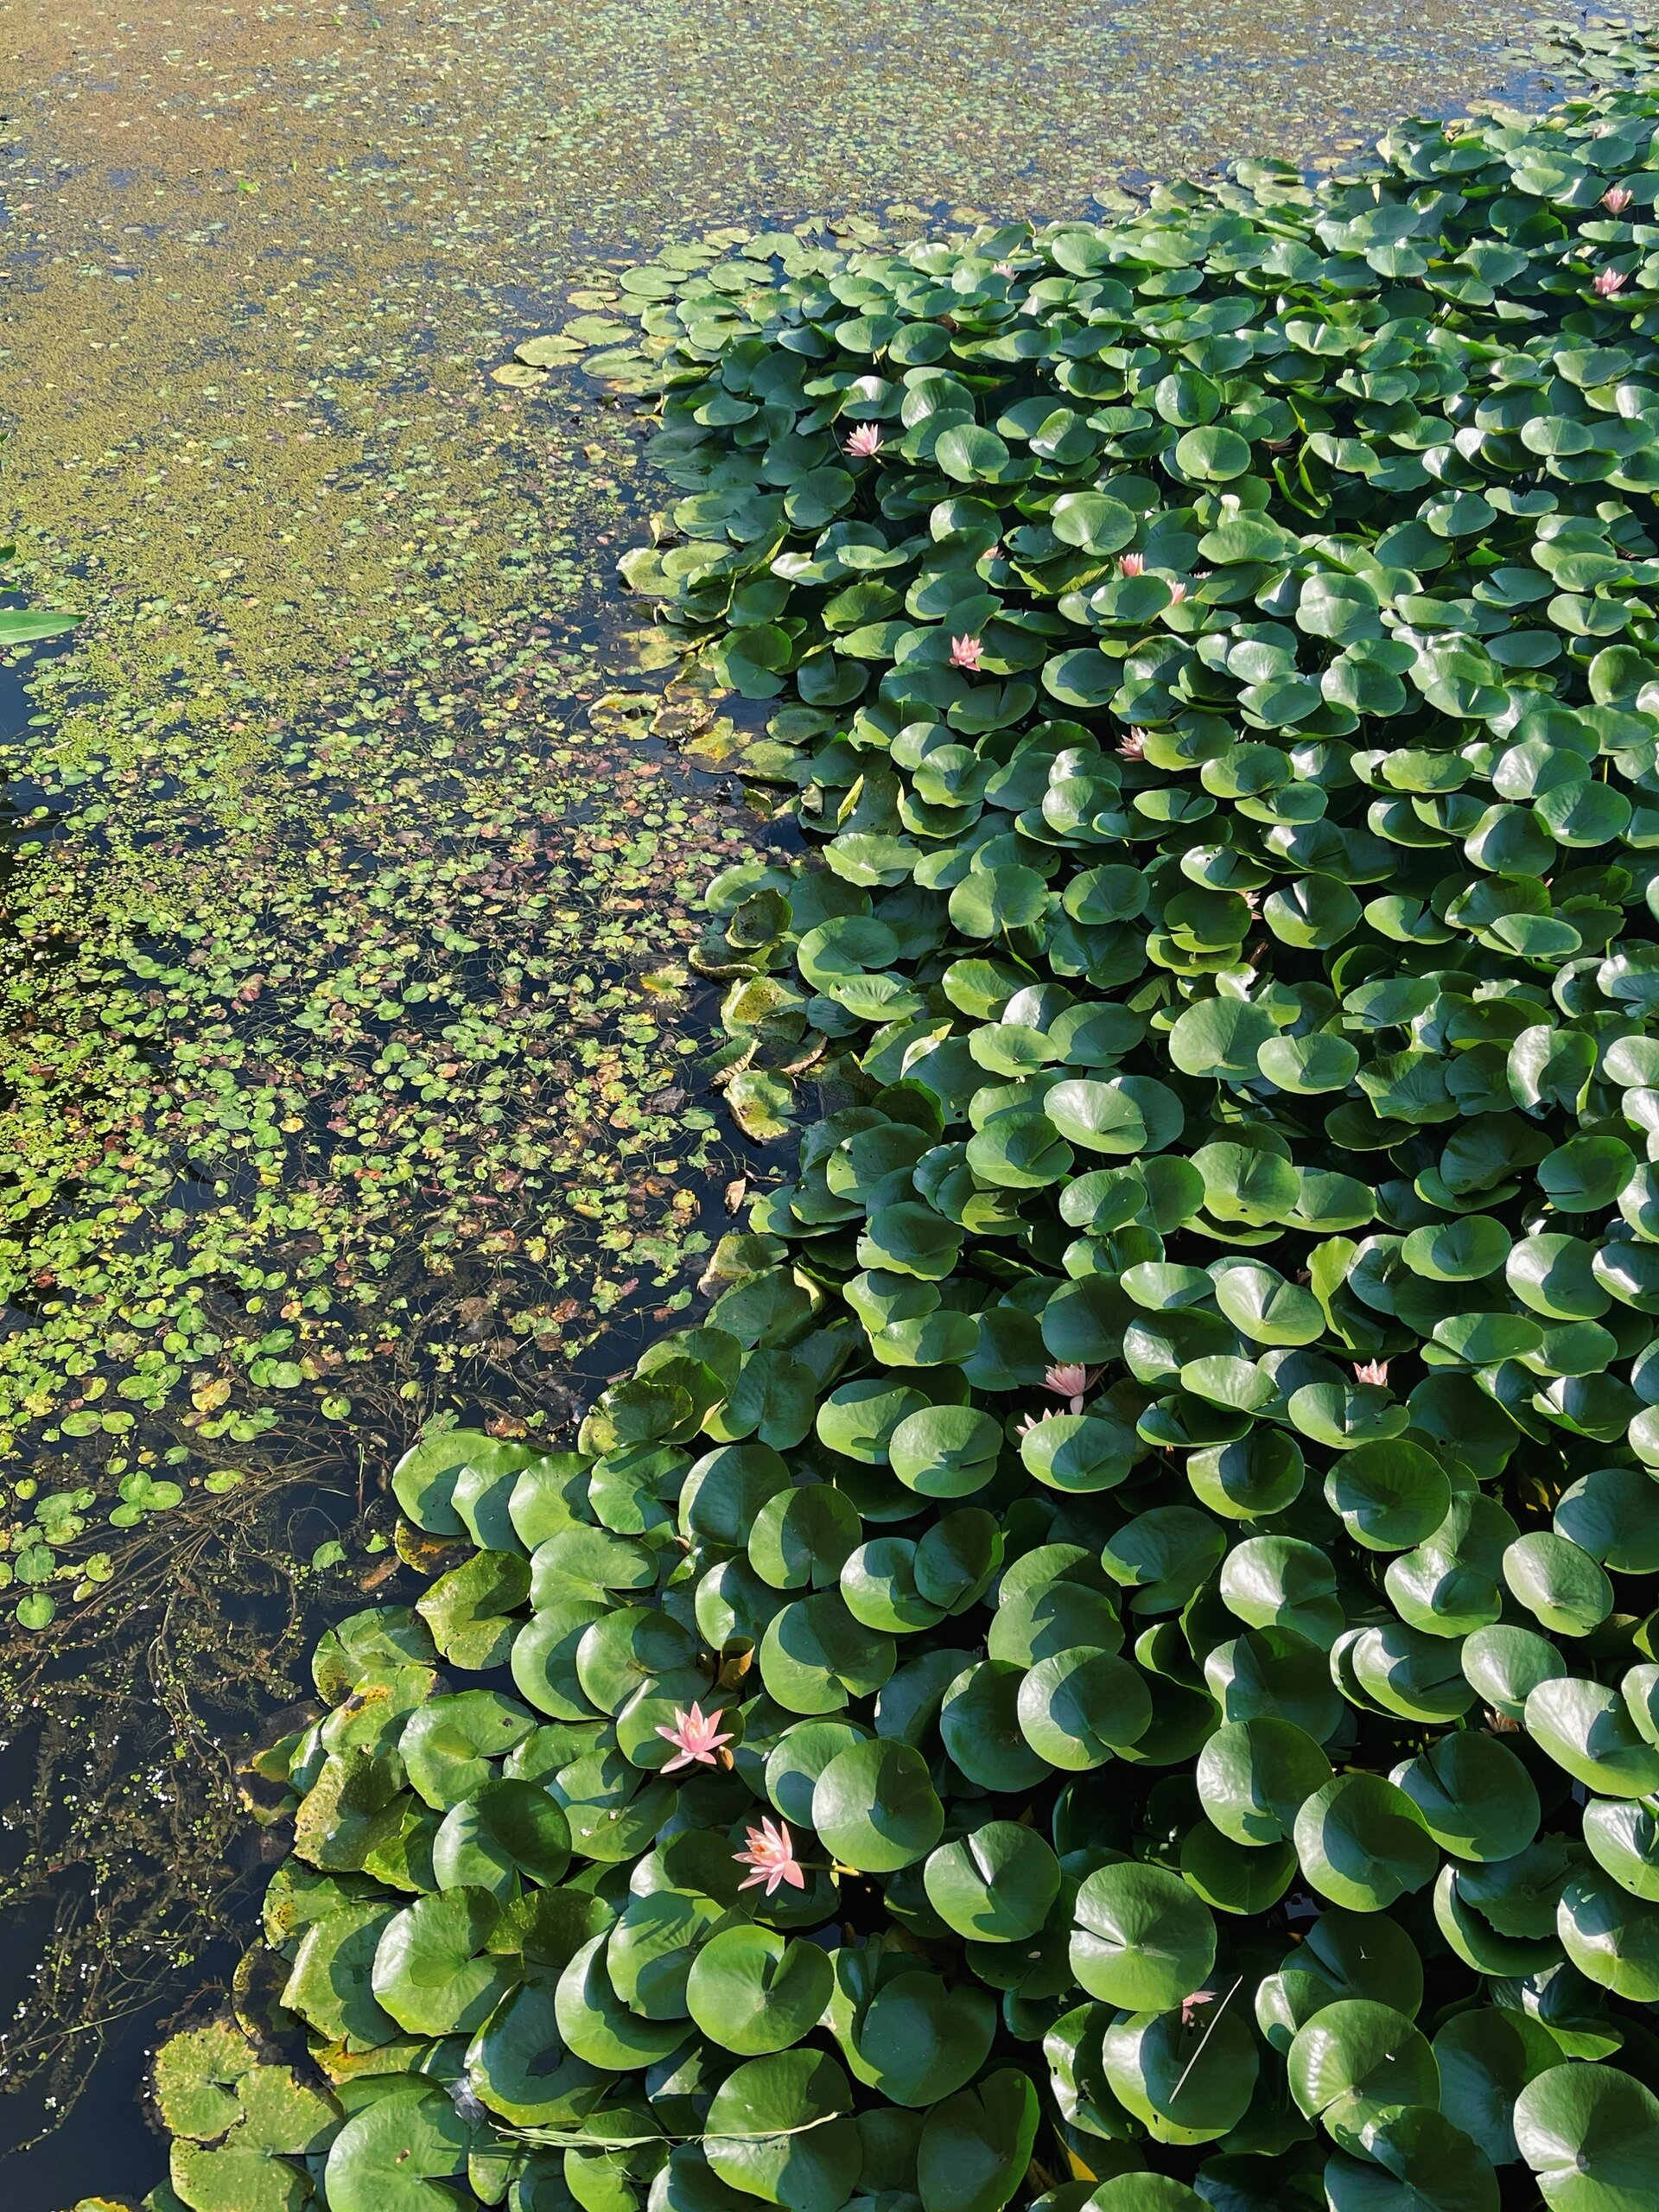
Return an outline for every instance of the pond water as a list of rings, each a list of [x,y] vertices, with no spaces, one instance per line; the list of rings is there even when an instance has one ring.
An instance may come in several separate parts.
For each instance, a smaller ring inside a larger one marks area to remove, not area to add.
[[[257,1904],[270,1841],[244,1811],[238,1763],[277,1710],[300,1694],[316,1624],[392,1583],[385,1474],[423,1420],[454,1414],[547,1436],[690,1297],[734,1180],[771,1173],[697,1073],[712,996],[686,966],[693,901],[713,868],[777,831],[725,768],[696,699],[652,723],[663,676],[612,573],[650,502],[629,413],[556,376],[532,395],[489,373],[616,264],[706,229],[906,209],[1063,215],[1143,178],[1271,151],[1312,168],[1342,161],[1396,114],[1547,96],[1526,57],[1538,20],[1526,6],[1357,4],[982,7],[951,0],[275,0],[264,6],[3,0],[13,75],[0,167],[6,295],[0,386],[22,565],[34,595],[85,613],[75,643],[4,694],[10,958],[0,981],[0,1506],[17,1576],[57,1602],[43,1630],[3,1620],[0,2018],[10,2014],[0,2187],[16,2212],[53,2212],[92,2190],[141,2194],[165,2169],[136,2100],[159,2024],[217,2001]],[[73,2123],[35,2140],[85,2088]]]

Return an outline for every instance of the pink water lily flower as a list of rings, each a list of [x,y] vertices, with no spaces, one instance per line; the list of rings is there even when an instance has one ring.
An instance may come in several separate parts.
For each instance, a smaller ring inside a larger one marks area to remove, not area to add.
[[[951,668],[978,673],[982,664],[982,642],[979,637],[972,635],[952,636],[949,664]]]
[[[1091,1372],[1080,1363],[1063,1363],[1050,1367],[1044,1376],[1044,1387],[1057,1395],[1069,1399],[1069,1411],[1075,1414],[1082,1412],[1084,1395],[1098,1378],[1098,1370]]]
[[[740,1886],[744,1889],[764,1883],[766,1897],[771,1897],[782,1882],[800,1889],[805,1889],[805,1873],[794,1857],[793,1845],[786,1823],[775,1823],[767,1816],[759,1827],[746,1829],[748,1850],[734,1854],[735,1861],[755,1869]]]
[[[1197,2013],[1200,2009],[1214,2001],[1215,1993],[1208,1989],[1200,1989],[1191,1993],[1181,2001],[1181,2021],[1183,2027],[1190,2028],[1195,2024]]]
[[[1606,298],[1617,294],[1628,281],[1628,272],[1616,269],[1605,269],[1598,273],[1592,282],[1592,289],[1598,296]]]
[[[874,423],[860,423],[853,429],[844,442],[844,449],[849,456],[861,459],[872,457],[881,448],[882,438],[879,427]]]
[[[1186,596],[1188,587],[1185,582],[1178,579],[1171,582],[1169,588],[1173,604],[1181,603]]]
[[[1145,572],[1146,560],[1144,554],[1130,552],[1120,556],[1117,563],[1118,572],[1124,577],[1138,577]]]
[[[672,1726],[659,1726],[655,1732],[675,1746],[678,1755],[666,1763],[660,1771],[665,1775],[693,1764],[719,1765],[717,1754],[721,1747],[733,1740],[729,1733],[720,1732],[720,1713],[704,1715],[695,1700],[688,1713],[676,1707]]]
[[[1614,217],[1621,214],[1632,202],[1634,196],[1632,189],[1620,183],[1611,187],[1602,196],[1601,203]]]
[[[1127,760],[1138,760],[1144,757],[1147,733],[1144,729],[1132,727],[1116,748],[1117,755]]]
[[[1389,1363],[1382,1360],[1375,1360],[1355,1364],[1354,1370],[1356,1381],[1362,1384],[1384,1386],[1388,1382]]]
[[[1013,263],[1001,262],[993,265],[993,273],[1005,279],[1012,280],[1019,273]]]

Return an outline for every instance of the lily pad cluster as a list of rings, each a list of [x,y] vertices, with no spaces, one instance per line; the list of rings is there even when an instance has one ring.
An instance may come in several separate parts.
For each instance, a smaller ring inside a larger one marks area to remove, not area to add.
[[[263,2063],[251,2041],[232,2023],[215,2023],[175,2037],[158,2052],[153,2087],[156,2113],[172,2138],[170,2163],[173,2179],[191,2205],[212,2205],[216,2212],[293,2212],[308,2196],[309,2176],[340,2123],[334,2098],[286,2066]]]
[[[839,1913],[881,1926],[883,1885],[902,1871],[918,1929],[968,1930],[1000,1958],[1043,1930],[1063,1883],[1058,1858],[1040,1835],[1010,1822],[950,1843],[923,1745],[945,1689],[938,1649],[901,1674],[893,1635],[864,1627],[839,1596],[861,1522],[849,1495],[826,1484],[797,1492],[782,1455],[758,1440],[720,1446],[696,1465],[661,1427],[695,1428],[686,1381],[715,1408],[712,1369],[671,1342],[647,1377],[619,1387],[584,1424],[582,1450],[556,1456],[457,1431],[416,1447],[397,1471],[398,1499],[418,1529],[478,1544],[410,1610],[385,1607],[353,1617],[323,1642],[315,1671],[328,1713],[286,1749],[289,1783],[299,1796],[294,1851],[266,1901],[267,1936],[288,1961],[281,2005],[304,2021],[347,2119],[321,2177],[328,2205],[381,2203],[414,2124],[433,2179],[476,2172],[494,2158],[514,2207],[656,2201],[822,2206],[900,2190],[938,2206],[1000,2207],[1026,2176],[1040,2110],[1027,2071],[994,2059],[999,2006],[980,1980],[947,1975],[925,1944],[902,1951],[836,1931]],[[960,1513],[931,1554],[931,1586],[966,1611],[983,1590],[1001,1542],[993,1517]],[[742,1363],[742,1337],[718,1327],[696,1332],[699,1350]],[[850,1711],[881,1689],[889,1727],[883,1734]],[[750,1277],[726,1294],[761,1311],[772,1286]],[[816,1819],[817,1848],[793,1847]]]
[[[307,2186],[330,2206],[734,2212],[753,2198],[796,2212],[1285,2207],[1629,2212],[1659,2202],[1659,1293],[1658,1123],[1659,575],[1656,96],[1613,89],[1546,116],[1402,126],[1371,174],[1313,188],[1265,163],[1110,226],[1014,226],[890,252],[799,246],[636,283],[679,501],[626,570],[702,664],[777,709],[770,734],[795,751],[805,854],[719,877],[699,963],[728,979],[728,1075],[785,1116],[810,1066],[827,1109],[709,1269],[712,1304],[602,1395],[563,1454],[454,1431],[416,1447],[394,1480],[410,1531],[458,1548],[417,1605],[355,1616],[317,1654],[326,1714],[282,1753],[297,1817],[266,1931],[343,2120]]]

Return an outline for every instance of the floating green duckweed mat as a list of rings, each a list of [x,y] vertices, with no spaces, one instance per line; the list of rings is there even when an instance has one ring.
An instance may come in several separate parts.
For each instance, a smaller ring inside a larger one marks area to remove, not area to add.
[[[895,250],[775,238],[632,274],[641,339],[599,365],[663,395],[656,459],[680,496],[626,569],[690,656],[773,714],[774,771],[796,781],[806,853],[719,877],[699,964],[728,981],[727,1087],[751,1122],[803,1117],[798,1172],[717,1249],[697,1325],[664,1338],[587,1414],[570,1452],[450,1430],[399,1466],[400,1548],[433,1576],[421,1599],[345,1621],[315,1655],[322,1717],[264,1760],[296,1818],[232,2026],[168,2045],[156,2085],[175,2160],[156,2211],[569,2212],[1092,2210],[1494,2212],[1501,2202],[1604,2212],[1659,2207],[1659,647],[1657,93],[1612,86],[1548,115],[1401,125],[1365,174],[1317,185],[1264,162],[1109,225],[1020,226]]]

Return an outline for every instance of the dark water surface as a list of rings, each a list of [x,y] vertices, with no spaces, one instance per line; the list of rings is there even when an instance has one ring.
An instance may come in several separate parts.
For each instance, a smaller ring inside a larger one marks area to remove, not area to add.
[[[612,571],[651,501],[628,414],[556,378],[531,394],[490,380],[518,341],[603,298],[603,267],[717,226],[772,226],[892,208],[1058,215],[1096,209],[1119,183],[1270,153],[1313,167],[1349,158],[1397,114],[1547,96],[1527,57],[1535,11],[1490,0],[1004,5],[932,0],[0,0],[11,73],[0,149],[0,404],[22,556],[35,594],[87,618],[32,690],[0,673],[0,1520],[12,1559],[39,1541],[36,1495],[85,1489],[84,1527],[57,1545],[56,1620],[29,1632],[0,1587],[0,2021],[3,2041],[0,2196],[10,2212],[58,2212],[84,2195],[141,2196],[165,2171],[137,2102],[147,2052],[165,2024],[222,2001],[276,1847],[239,1807],[237,1759],[305,1686],[303,1656],[322,1623],[412,1580],[387,1573],[385,1474],[424,1419],[461,1415],[558,1437],[582,1401],[690,1303],[734,1178],[767,1176],[783,1148],[745,1145],[695,1071],[714,997],[685,965],[701,884],[772,830],[702,743],[699,763],[648,730],[657,669]],[[134,1479],[177,1482],[181,1501],[124,1529],[106,1516]]]

